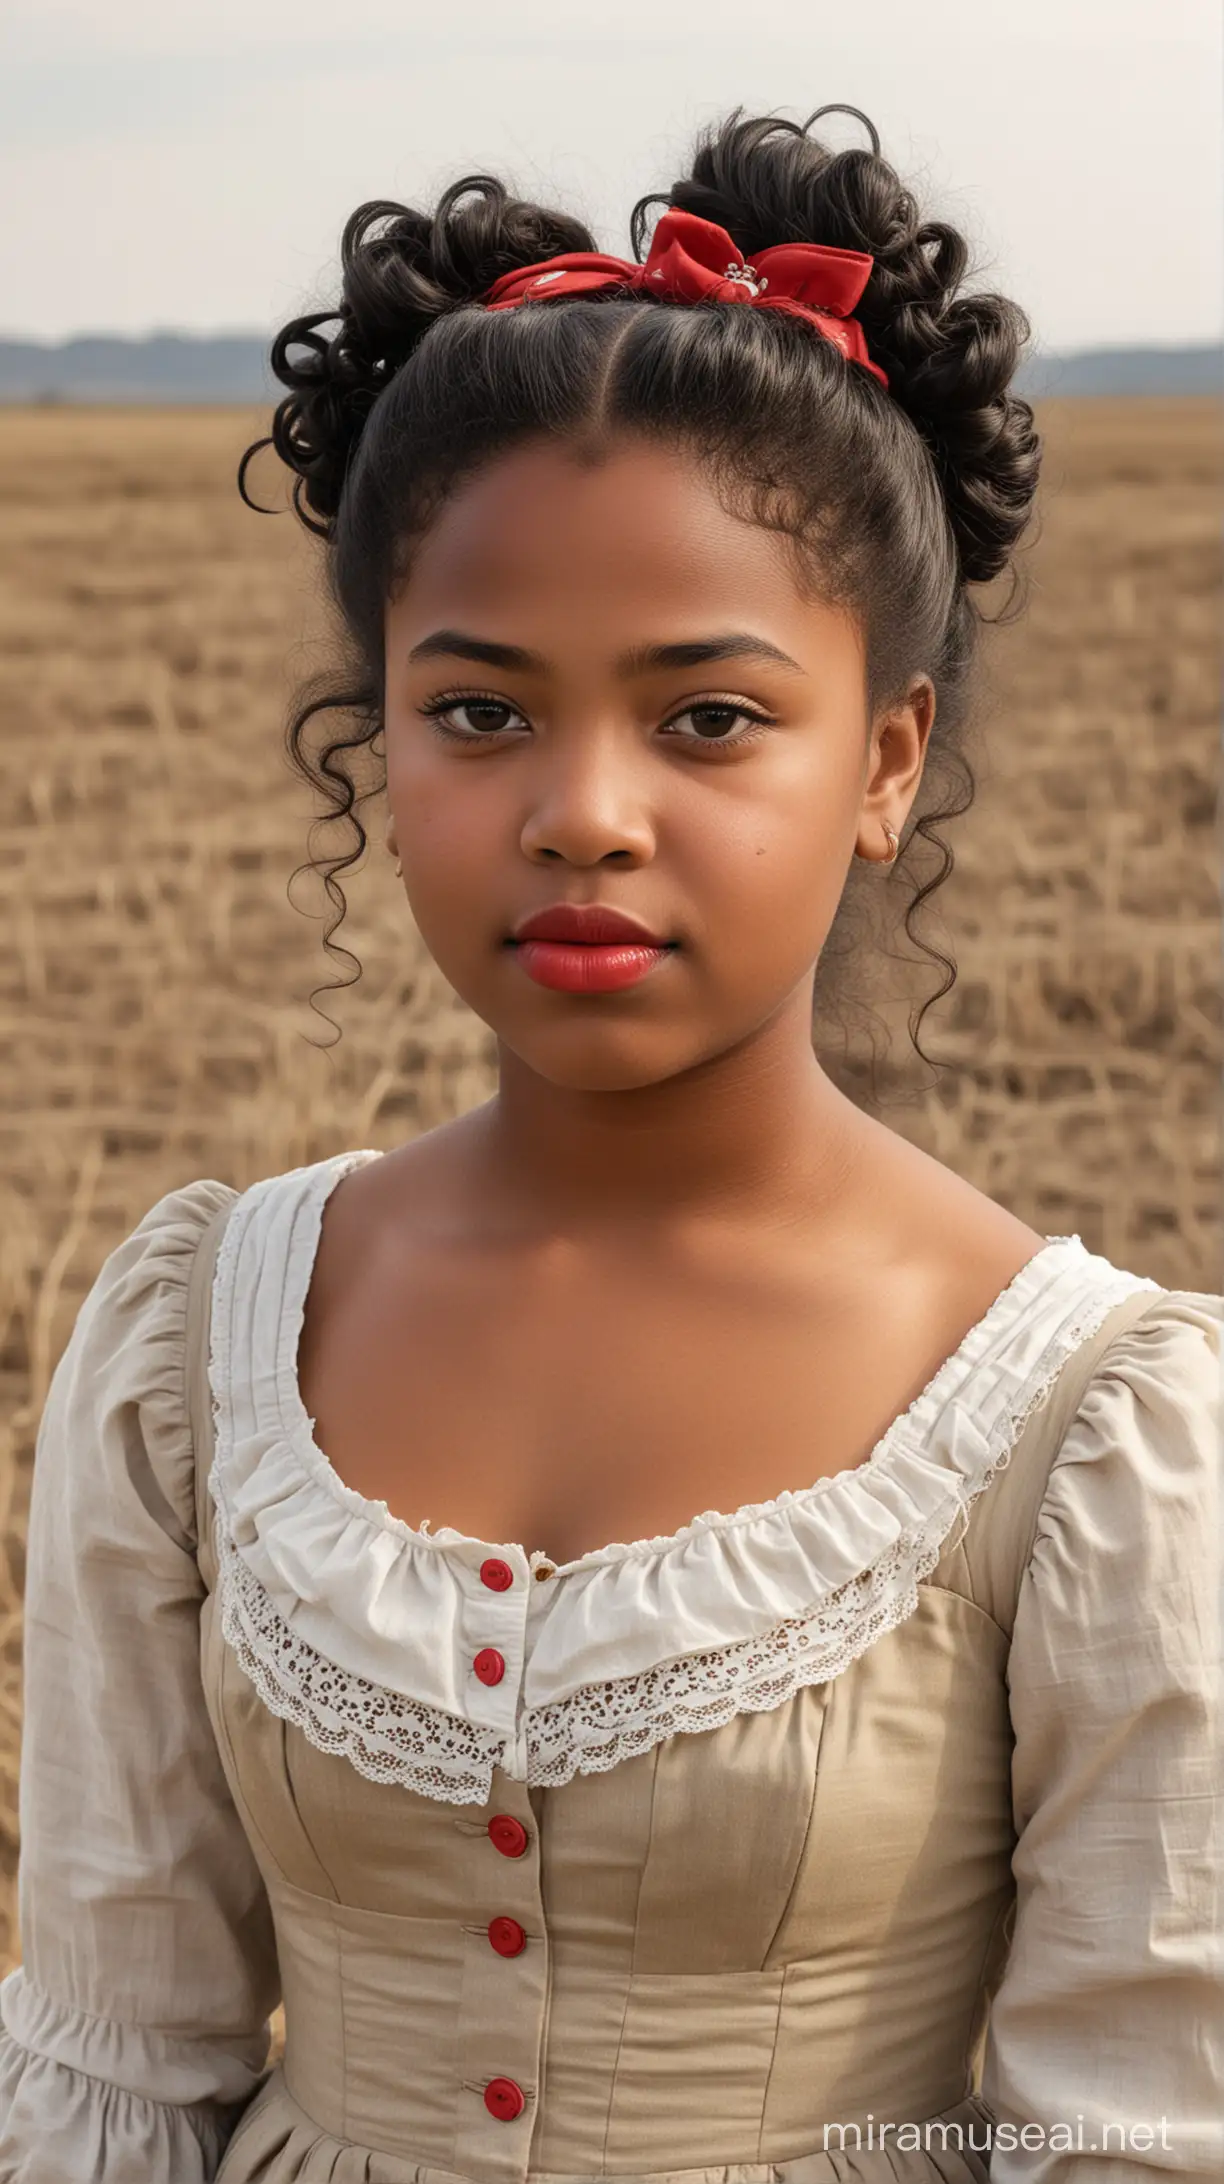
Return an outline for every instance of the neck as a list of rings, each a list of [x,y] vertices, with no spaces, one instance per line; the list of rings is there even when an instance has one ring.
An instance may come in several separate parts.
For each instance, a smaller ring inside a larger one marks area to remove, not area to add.
[[[526,1213],[529,1224],[551,1233],[601,1225],[666,1227],[698,1220],[744,1226],[782,1225],[833,1210],[874,1127],[830,1081],[810,1047],[810,999],[805,987],[794,1006],[734,1048],[651,1085],[625,1090],[587,1090],[560,1086],[535,1074],[515,1053],[502,1048],[497,1096],[473,1116],[485,1188]]]

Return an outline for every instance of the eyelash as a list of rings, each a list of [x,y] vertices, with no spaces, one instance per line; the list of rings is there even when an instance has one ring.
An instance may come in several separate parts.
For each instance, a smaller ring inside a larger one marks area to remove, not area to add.
[[[463,706],[495,705],[523,719],[523,715],[506,700],[494,693],[467,690],[441,693],[418,708],[440,740],[470,747],[487,745],[498,746],[507,729],[491,730],[480,734],[466,733],[450,727],[442,716]],[[716,739],[696,736],[677,738],[679,742],[704,754],[737,750],[754,741],[774,723],[771,716],[753,711],[738,700],[706,698],[690,702],[673,714],[661,725],[665,727],[694,713],[709,711],[730,713],[753,724],[746,733]]]

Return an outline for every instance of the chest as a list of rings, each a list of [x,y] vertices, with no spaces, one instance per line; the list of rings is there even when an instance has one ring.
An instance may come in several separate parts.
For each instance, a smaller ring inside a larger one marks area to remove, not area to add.
[[[612,1541],[670,1535],[706,1509],[731,1511],[862,1462],[896,1415],[918,1395],[976,1314],[977,1293],[932,1281],[929,1269],[901,1265],[867,1280],[831,1282],[801,1264],[714,1255],[647,1264],[639,1255],[589,1257],[562,1245],[525,1263],[490,1251],[409,1253],[365,1263],[321,1249],[305,1312],[298,1362],[299,1385],[319,1445],[346,1484],[411,1524],[451,1525],[484,1539],[517,1542],[563,1562]]]

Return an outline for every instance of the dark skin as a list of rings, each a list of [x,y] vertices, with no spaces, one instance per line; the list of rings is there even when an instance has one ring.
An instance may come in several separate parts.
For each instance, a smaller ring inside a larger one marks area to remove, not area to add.
[[[401,1516],[568,1561],[609,1543],[675,1533],[700,1512],[735,1510],[860,1463],[1046,1238],[850,1103],[830,1082],[811,1046],[812,981],[854,854],[883,860],[917,793],[935,712],[929,677],[869,722],[862,633],[852,613],[814,598],[783,541],[729,511],[689,455],[624,441],[598,459],[536,443],[502,457],[451,495],[386,610],[388,834],[419,931],[448,981],[498,1037],[499,1090],[486,1104],[347,1175],[328,1199],[299,1352],[300,1390],[320,1445],[345,1483]],[[534,984],[505,942],[517,919],[560,900],[626,909],[679,945],[639,984],[614,994],[568,994]],[[695,663],[657,650],[718,640],[723,656]]]

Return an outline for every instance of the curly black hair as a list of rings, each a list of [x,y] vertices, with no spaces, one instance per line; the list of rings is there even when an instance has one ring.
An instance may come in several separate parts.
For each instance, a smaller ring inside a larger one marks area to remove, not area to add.
[[[632,246],[641,263],[654,207],[679,207],[725,227],[745,257],[781,242],[811,242],[870,252],[873,268],[855,313],[889,389],[800,321],[780,312],[680,304],[625,290],[567,296],[491,313],[479,306],[503,273],[596,243],[583,222],[511,196],[501,181],[482,173],[458,179],[428,213],[383,200],[362,204],[345,225],[338,307],[293,318],[273,340],[271,364],[288,391],[267,435],[246,449],[238,489],[254,455],[269,444],[294,474],[293,505],[304,524],[324,540],[342,658],[298,693],[285,734],[291,761],[353,846],[309,860],[336,909],[326,948],[347,906],[335,875],[359,862],[368,841],[357,806],[385,790],[383,605],[448,490],[498,453],[539,433],[605,440],[619,431],[652,434],[692,448],[761,519],[793,539],[825,596],[850,605],[862,621],[871,712],[929,673],[938,700],[914,821],[894,867],[852,869],[815,977],[814,1022],[831,1005],[839,1013],[853,983],[845,976],[884,890],[909,887],[904,929],[946,972],[914,1021],[915,1050],[922,1016],[956,982],[951,957],[918,938],[911,921],[918,906],[953,870],[938,824],[971,806],[977,787],[966,750],[972,665],[982,621],[1011,618],[1022,590],[1013,554],[1032,514],[1042,453],[1030,403],[1010,390],[1030,321],[1014,301],[995,293],[963,292],[970,251],[960,232],[925,218],[881,152],[875,126],[854,107],[821,108],[804,124],[737,110],[698,139],[690,173],[632,211]],[[872,147],[830,150],[809,132],[832,110],[863,121]],[[1011,594],[990,617],[970,592],[1011,569]],[[312,724],[339,712],[349,732],[307,745]],[[367,753],[384,759],[381,775],[362,786],[353,767]],[[917,876],[913,848],[919,837],[935,852],[935,869]]]

